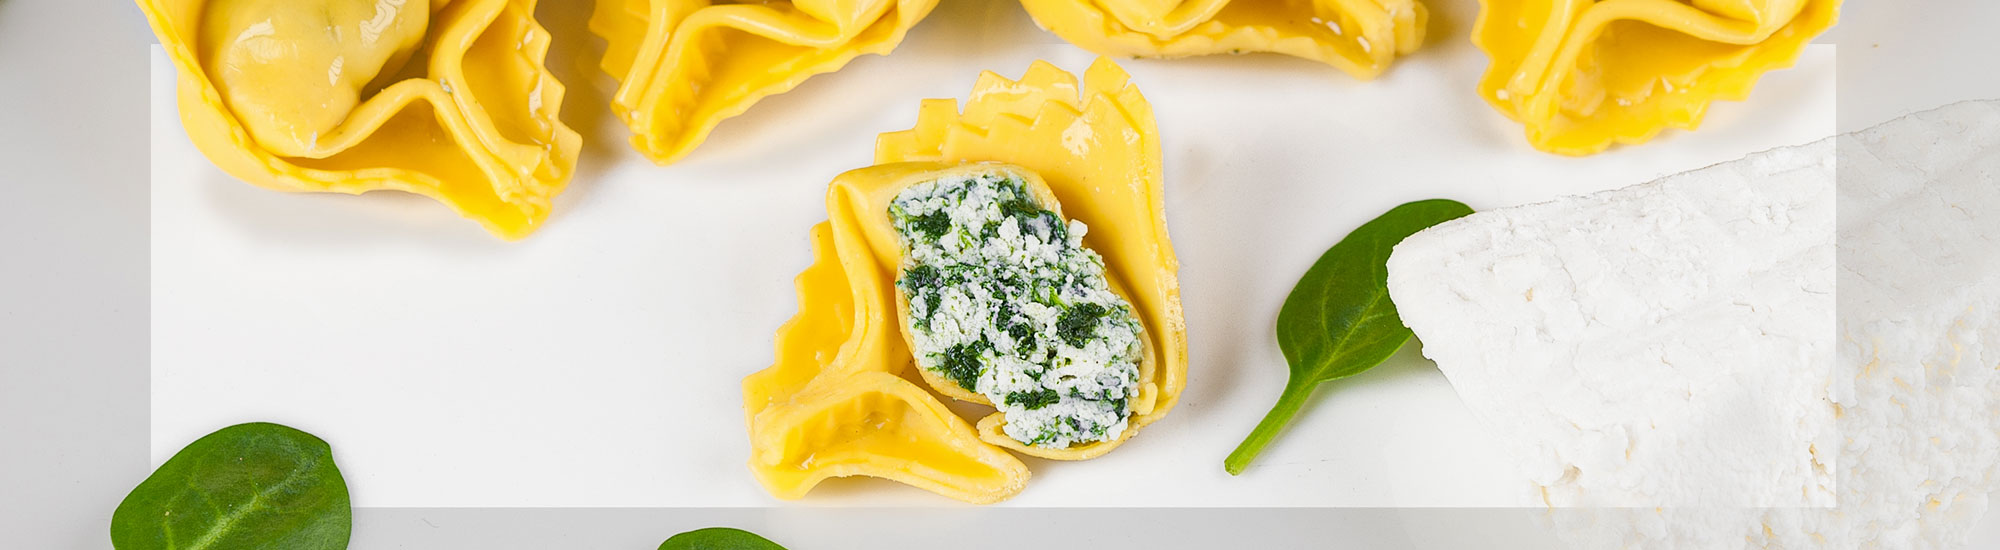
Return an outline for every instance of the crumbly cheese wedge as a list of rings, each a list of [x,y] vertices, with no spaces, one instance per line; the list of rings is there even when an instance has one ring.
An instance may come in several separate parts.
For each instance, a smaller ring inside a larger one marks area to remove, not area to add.
[[[1962,103],[1900,119],[1839,140],[1839,344],[1831,392],[1839,406],[1838,506],[1830,509],[1695,509],[1565,510],[1551,515],[1560,536],[1578,548],[1961,548],[2000,483],[2000,217],[1991,214],[2000,210],[2000,101]]]
[[[1836,506],[1831,508],[1693,506],[1558,510],[1548,516],[1562,538],[1577,548],[1675,549],[1680,548],[1960,548],[2000,483],[2000,217],[1988,214],[2000,210],[2000,101],[1964,103],[1899,119],[1875,128],[1818,144],[1822,151],[1838,150],[1838,312],[1834,367],[1822,390],[1835,404],[1837,440]],[[1654,471],[1632,477],[1650,485],[1668,474]],[[1417,329],[1439,341],[1446,335]],[[1392,294],[1397,269],[1392,261]],[[1469,387],[1452,378],[1462,393]]]
[[[1388,263],[1390,292],[1399,312],[1471,410],[1500,438],[1533,484],[1532,498],[1551,506],[1829,506],[1834,504],[1834,406],[1825,393],[1833,357],[1834,217],[1832,143],[1822,143],[1770,152],[1624,189],[1475,214],[1416,234],[1398,245]]]
[[[1834,547],[1943,548],[1960,546],[2000,484],[2000,100],[1958,104],[1904,118],[1840,140],[1839,355],[1833,392],[1843,409],[1837,426],[1844,439],[1841,458],[1839,510],[1809,515],[1798,522],[1821,539],[1795,534],[1778,541],[1789,547],[1806,547],[1816,540],[1831,540]]]

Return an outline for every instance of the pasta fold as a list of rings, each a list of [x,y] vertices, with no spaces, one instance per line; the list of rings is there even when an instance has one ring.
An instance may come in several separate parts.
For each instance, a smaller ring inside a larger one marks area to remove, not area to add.
[[[601,67],[621,82],[612,100],[612,110],[633,131],[632,146],[661,166],[678,161],[699,145],[722,120],[743,113],[762,98],[790,90],[814,75],[836,71],[861,54],[887,55],[935,5],[937,0],[778,0],[763,2],[692,0],[599,0],[588,24],[609,43]]]
[[[1742,100],[1764,72],[1791,66],[1811,40],[1834,24],[1840,0],[1483,0],[1472,39],[1492,60],[1479,85],[1481,96],[1498,111],[1523,124],[1529,143],[1546,152],[1578,156],[1598,153],[1615,143],[1640,145],[1667,128],[1697,129],[1709,103],[1717,99]]]
[[[272,189],[356,194],[385,189],[421,194],[443,203],[500,237],[515,240],[536,231],[573,173],[581,138],[557,118],[565,88],[543,68],[549,35],[533,18],[535,0],[461,0],[357,2],[350,0],[138,0],[141,7],[177,69],[180,116],[193,143],[215,164],[238,179]]]
[[[1397,56],[1411,54],[1422,45],[1429,10],[1417,0],[1021,0],[1037,24],[1068,41],[1100,55],[1169,58],[1228,53],[1273,52],[1327,63],[1359,79],[1371,79],[1383,73]]]

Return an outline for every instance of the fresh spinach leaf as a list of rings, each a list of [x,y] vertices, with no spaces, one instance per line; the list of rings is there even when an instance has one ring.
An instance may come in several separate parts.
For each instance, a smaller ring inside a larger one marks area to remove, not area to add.
[[[1417,231],[1473,213],[1470,208],[1453,200],[1434,199],[1403,204],[1362,225],[1323,254],[1301,279],[1282,306],[1277,319],[1276,337],[1290,369],[1289,379],[1276,405],[1225,461],[1225,469],[1233,475],[1240,474],[1298,412],[1319,384],[1367,371],[1394,354],[1413,334],[1404,326],[1388,294],[1386,262],[1394,246]]]
[[[234,425],[198,439],[173,456],[122,500],[112,518],[110,533],[114,547],[119,550],[338,550],[347,548],[351,530],[351,510],[348,490],[325,441],[301,431],[269,422]]]
[[[676,535],[668,539],[659,546],[658,550],[786,550],[781,546],[760,536],[746,531],[730,528],[715,527],[696,530]]]

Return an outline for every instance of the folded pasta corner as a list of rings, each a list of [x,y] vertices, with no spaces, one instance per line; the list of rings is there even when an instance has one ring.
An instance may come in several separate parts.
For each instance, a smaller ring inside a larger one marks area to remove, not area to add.
[[[501,238],[518,239],[537,230],[573,171],[582,139],[557,116],[565,88],[542,67],[549,36],[533,18],[535,0],[462,0],[455,2],[368,4],[262,0],[141,0],[137,1],[177,68],[180,115],[192,142],[223,171],[247,182],[279,190],[358,194],[387,188],[437,199]]]
[[[1100,55],[1169,58],[1203,55],[1266,52],[1284,54],[1329,64],[1359,79],[1371,79],[1383,73],[1397,56],[1412,54],[1422,45],[1429,10],[1419,0],[1386,0],[1371,2],[1324,0],[1233,1],[1229,0],[1023,0],[1023,4],[1039,26],[1070,42]]]
[[[1598,153],[1615,144],[1642,144],[1667,128],[1696,129],[1712,100],[1744,100],[1763,73],[1791,66],[1813,38],[1834,25],[1840,0],[1621,0],[1613,3],[1584,0],[1483,0],[1472,39],[1492,60],[1479,86],[1482,97],[1497,110],[1522,124],[1530,144],[1547,152],[1577,156]]]
[[[611,108],[633,133],[632,146],[657,164],[670,164],[688,155],[724,119],[740,114],[764,97],[788,91],[814,75],[836,71],[861,54],[888,54],[935,5],[936,0],[779,0],[770,2],[740,3],[705,0],[599,0],[589,23],[591,30],[606,39],[608,45],[602,68],[620,81]]]
[[[917,386],[890,373],[870,371],[830,380],[782,407],[772,407],[752,420],[753,455],[750,466],[757,479],[775,496],[788,500],[799,499],[824,479],[859,475],[885,478],[973,504],[989,504],[1010,498],[1023,489],[1031,473],[1017,458],[979,441],[971,427]]]
[[[1003,451],[979,441],[974,428],[917,385],[901,377],[911,360],[901,338],[894,333],[890,283],[851,217],[830,215],[830,220],[811,230],[815,262],[796,279],[801,311],[777,333],[774,365],[744,379],[744,398],[753,455],[751,470],[772,495],[786,499],[799,498],[825,478],[862,475],[890,479],[971,503],[991,503],[1013,496],[1024,486],[1028,475],[1025,465]]]

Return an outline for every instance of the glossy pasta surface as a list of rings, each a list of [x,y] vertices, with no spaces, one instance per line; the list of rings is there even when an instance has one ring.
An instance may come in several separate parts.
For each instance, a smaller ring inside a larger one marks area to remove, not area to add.
[[[601,67],[620,81],[611,106],[633,133],[632,146],[662,166],[680,160],[700,144],[722,120],[743,113],[762,98],[790,90],[814,75],[836,71],[860,54],[888,54],[935,5],[937,0],[778,0],[763,2],[692,0],[598,0],[589,27],[609,43]]]
[[[1268,52],[1289,55],[1326,63],[1363,80],[1382,74],[1397,57],[1415,52],[1424,40],[1429,11],[1419,0],[1021,0],[1038,25],[1072,43],[1101,55],[1169,58],[1217,54]]]
[[[1642,144],[1667,128],[1696,129],[1712,100],[1743,100],[1763,73],[1793,65],[1807,43],[1834,24],[1840,0],[1484,0],[1472,39],[1492,60],[1480,84],[1480,93],[1491,106],[1524,125],[1528,140],[1537,149],[1565,155],[1591,155],[1616,144]]]
[[[346,0],[139,0],[139,4],[177,67],[180,114],[192,141],[212,162],[239,179],[273,189],[357,194],[377,190],[400,190],[437,199],[501,238],[519,239],[539,228],[573,172],[581,139],[557,117],[565,89],[542,66],[549,35],[533,18],[535,0],[368,1]]]

